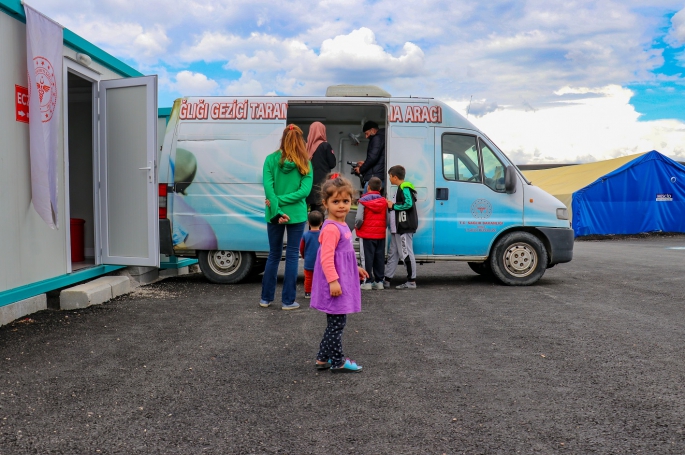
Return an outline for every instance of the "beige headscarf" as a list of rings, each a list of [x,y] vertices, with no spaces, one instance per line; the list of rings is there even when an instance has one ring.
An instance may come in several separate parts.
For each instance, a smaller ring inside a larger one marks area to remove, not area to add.
[[[310,126],[307,141],[307,148],[310,160],[320,144],[327,141],[326,134],[326,129],[324,125],[320,122],[313,122]]]

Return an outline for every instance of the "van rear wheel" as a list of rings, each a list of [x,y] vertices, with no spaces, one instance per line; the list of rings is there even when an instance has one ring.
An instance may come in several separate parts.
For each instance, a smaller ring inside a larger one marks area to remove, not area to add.
[[[200,251],[198,255],[198,260],[200,268],[207,279],[213,283],[222,284],[237,284],[246,278],[252,269],[255,259],[255,254],[251,252],[247,252],[224,250],[213,250],[209,251]]]
[[[531,285],[538,281],[544,274],[548,264],[548,254],[542,242],[531,233],[519,231],[506,234],[495,244],[489,259],[490,266],[495,277],[504,284],[514,286],[520,286]]]

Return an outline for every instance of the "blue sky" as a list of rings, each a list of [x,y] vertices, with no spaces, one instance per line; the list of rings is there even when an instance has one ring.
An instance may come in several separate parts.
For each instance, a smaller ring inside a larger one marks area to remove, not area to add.
[[[183,0],[109,0],[74,2],[63,0],[33,0],[31,5],[146,74],[159,74],[160,106],[170,106],[174,98],[187,95],[323,95],[327,86],[344,83],[378,85],[397,96],[417,95],[440,98],[465,114],[519,164],[543,162],[586,162],[656,149],[672,157],[685,160],[685,32],[685,0],[652,0],[647,8],[644,1],[534,0],[449,1],[357,0],[291,1],[241,0],[204,2]]]

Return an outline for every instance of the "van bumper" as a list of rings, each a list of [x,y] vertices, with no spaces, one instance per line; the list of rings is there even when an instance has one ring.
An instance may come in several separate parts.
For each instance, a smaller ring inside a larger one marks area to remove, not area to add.
[[[574,231],[570,228],[547,228],[541,227],[537,229],[546,237],[549,248],[549,265],[552,265],[560,263],[570,262],[573,256],[574,236]]]
[[[160,253],[170,256],[174,255],[173,246],[171,228],[171,224],[169,219],[160,219],[159,222],[160,249]]]

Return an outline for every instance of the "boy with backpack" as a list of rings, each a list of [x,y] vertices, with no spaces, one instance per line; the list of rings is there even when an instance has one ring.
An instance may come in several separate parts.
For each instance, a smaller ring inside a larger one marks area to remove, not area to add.
[[[418,217],[416,209],[416,191],[412,183],[404,180],[406,173],[405,168],[400,165],[394,165],[388,171],[390,183],[398,187],[392,201],[387,199],[387,207],[390,211],[390,219],[389,224],[391,231],[391,241],[388,254],[387,264],[384,271],[385,278],[384,287],[390,287],[390,280],[394,276],[399,260],[404,260],[407,271],[407,282],[395,287],[399,289],[416,289],[416,264],[413,249],[413,235],[418,227]]]

